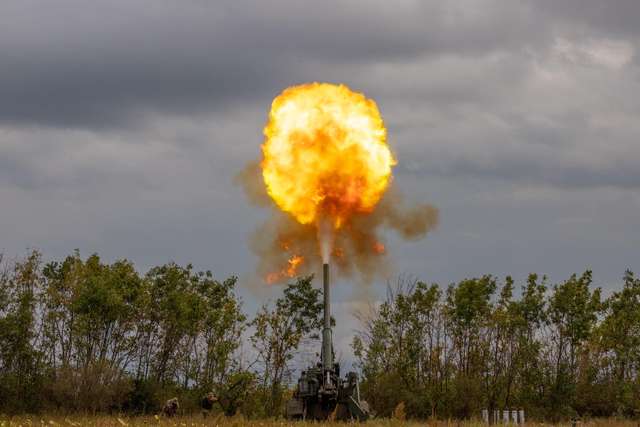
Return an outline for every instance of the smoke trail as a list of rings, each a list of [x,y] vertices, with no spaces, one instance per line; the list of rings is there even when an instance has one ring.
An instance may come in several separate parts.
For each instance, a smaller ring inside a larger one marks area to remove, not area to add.
[[[320,218],[318,225],[318,241],[320,246],[321,258],[323,263],[329,263],[330,260],[331,250],[333,246],[333,238],[334,232],[332,224],[330,219],[324,218]]]

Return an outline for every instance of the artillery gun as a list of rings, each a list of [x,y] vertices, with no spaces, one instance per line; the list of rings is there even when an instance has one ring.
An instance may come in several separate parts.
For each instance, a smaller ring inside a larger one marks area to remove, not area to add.
[[[358,377],[355,372],[349,372],[344,379],[340,378],[340,364],[334,361],[330,315],[329,266],[326,262],[323,266],[324,317],[322,338],[321,359],[318,363],[302,372],[292,398],[286,404],[286,417],[291,420],[300,419],[325,420],[335,413],[335,420],[355,420],[364,421],[368,419],[370,414],[367,402],[360,399]]]

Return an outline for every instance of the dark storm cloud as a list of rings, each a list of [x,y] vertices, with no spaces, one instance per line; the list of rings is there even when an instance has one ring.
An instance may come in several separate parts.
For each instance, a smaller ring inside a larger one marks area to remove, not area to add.
[[[141,12],[145,5],[127,1],[113,8],[81,2],[75,3],[63,2],[64,6],[53,10],[23,7],[15,13],[27,15],[33,21],[18,25],[1,26],[3,61],[0,71],[0,117],[5,121],[72,127],[103,127],[135,121],[146,111],[193,113],[205,108],[221,107],[226,102],[237,102],[263,88],[265,83],[287,78],[286,69],[276,69],[270,62],[248,57],[242,42],[233,43],[222,34],[207,30],[205,21],[195,13],[185,16],[184,11],[173,20],[169,10],[154,14],[154,5],[148,4],[151,17]],[[16,19],[11,14],[3,13],[1,20]],[[225,24],[211,21],[212,28]],[[195,29],[189,26],[194,18]]]
[[[507,49],[536,42],[544,32],[533,22],[530,8],[513,5],[496,6],[493,2],[453,7],[434,2],[317,2],[277,1],[266,4],[250,1],[178,2],[144,0],[101,2],[66,0],[54,4],[20,0],[3,2],[0,6],[0,121],[66,127],[86,127],[93,128],[122,126],[140,119],[148,112],[191,114],[233,107],[247,100],[268,99],[288,84],[323,78],[333,67],[374,64],[381,61],[402,62],[421,56],[453,51],[475,55],[494,49]]]

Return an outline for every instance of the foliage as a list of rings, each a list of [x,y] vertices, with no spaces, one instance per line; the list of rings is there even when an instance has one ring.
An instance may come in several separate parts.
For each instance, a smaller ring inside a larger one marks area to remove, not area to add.
[[[322,321],[321,317],[323,305],[321,301],[322,291],[312,287],[312,275],[304,278],[300,278],[294,283],[287,286],[281,298],[277,299],[274,308],[264,304],[251,324],[254,329],[251,341],[257,351],[263,388],[270,391],[266,394],[265,406],[267,415],[276,415],[280,413],[283,404],[284,380],[290,373],[288,369],[295,352],[304,337],[321,327]]]
[[[167,397],[177,394],[186,395],[196,403],[202,390],[208,390],[240,371],[236,353],[247,321],[235,292],[236,277],[221,282],[214,279],[211,272],[194,272],[191,266],[182,267],[172,263],[153,268],[143,277],[126,259],[105,264],[96,254],[83,260],[77,251],[62,261],[41,265],[40,254],[34,251],[23,261],[5,265],[0,274],[0,384],[2,397],[0,408],[13,412],[50,408],[67,411],[96,411],[128,410],[144,412],[157,409]]]
[[[303,341],[316,339],[322,324],[322,292],[312,286],[312,277],[299,278],[287,286],[275,301],[265,304],[249,320],[236,293],[237,277],[217,280],[210,271],[196,272],[191,265],[163,264],[141,274],[129,260],[104,261],[96,254],[83,259],[77,251],[59,261],[44,263],[36,250],[15,261],[0,260],[0,414],[44,411],[96,413],[157,414],[166,400],[177,395],[184,414],[197,412],[203,395],[211,391],[218,397],[213,416],[278,417],[291,391],[294,356]],[[630,270],[624,274],[622,287],[604,299],[589,270],[554,285],[533,273],[520,285],[508,276],[503,281],[491,275],[466,279],[445,288],[405,277],[389,285],[386,300],[357,316],[362,324],[352,343],[362,380],[360,392],[378,415],[400,422],[405,418],[475,418],[485,409],[525,408],[529,419],[566,419],[570,417],[638,417],[640,406],[640,281]],[[253,348],[244,354],[243,340]]]
[[[591,271],[585,271],[551,287],[546,286],[546,278],[532,274],[520,288],[519,297],[514,297],[515,283],[509,276],[501,285],[494,276],[467,279],[449,286],[444,294],[438,286],[402,278],[393,286],[389,285],[386,300],[368,313],[360,314],[361,327],[353,342],[353,348],[363,375],[362,391],[375,410],[383,416],[391,416],[398,404],[404,403],[408,417],[470,418],[478,416],[484,407],[491,413],[497,409],[524,408],[530,416],[553,419],[583,416],[637,415],[640,385],[640,281],[628,271],[624,278],[624,288],[602,302],[600,288],[593,288]]]

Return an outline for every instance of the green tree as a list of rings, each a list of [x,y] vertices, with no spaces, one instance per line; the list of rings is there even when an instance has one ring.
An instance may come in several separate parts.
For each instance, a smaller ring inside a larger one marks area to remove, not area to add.
[[[437,286],[400,277],[394,287],[388,284],[387,298],[380,306],[367,313],[359,313],[358,317],[362,325],[360,332],[354,337],[352,346],[363,376],[363,392],[380,415],[389,416],[400,402],[404,402],[410,416],[425,417],[436,414],[438,403],[442,401],[443,379],[442,355],[445,344],[441,328],[443,324],[439,302],[440,292]]]
[[[152,332],[151,346],[158,346],[152,362],[152,376],[154,380],[162,384],[178,380],[179,369],[187,366],[183,382],[188,385],[190,373],[189,366],[191,353],[201,321],[204,317],[205,303],[193,285],[199,280],[198,275],[194,273],[191,265],[183,267],[173,263],[151,269],[147,274],[146,279],[150,284],[151,302],[147,314],[151,321],[156,327]],[[147,352],[153,352],[153,348],[149,348]]]
[[[210,390],[214,385],[229,381],[229,376],[233,375],[235,383],[244,383],[246,378],[243,372],[238,371],[238,363],[233,359],[234,353],[239,347],[241,336],[245,329],[246,317],[241,309],[241,301],[233,294],[238,278],[233,277],[221,282],[214,280],[210,271],[199,275],[197,289],[204,301],[204,314],[200,330],[201,334],[201,340],[202,356],[198,358],[200,362],[200,374],[195,378],[203,389]]]
[[[267,392],[266,408],[269,415],[277,415],[281,410],[284,381],[289,372],[289,363],[293,359],[295,351],[303,338],[321,327],[322,323],[321,317],[323,306],[321,301],[322,291],[312,287],[312,276],[300,278],[294,283],[287,285],[282,296],[276,300],[274,308],[264,304],[250,324],[255,329],[250,339],[257,352],[263,389]]]
[[[36,346],[39,336],[38,332],[37,303],[38,293],[42,286],[42,278],[40,274],[41,254],[34,250],[23,260],[16,262],[12,268],[3,270],[0,274],[0,389],[3,403],[13,411],[31,411],[38,408],[39,393],[43,376],[42,356]]]
[[[127,261],[118,261],[110,265],[103,263],[96,253],[83,261],[77,251],[60,263],[53,262],[46,265],[43,272],[47,284],[43,297],[45,339],[42,344],[52,368],[51,396],[58,406],[71,406],[78,409],[96,411],[122,404],[122,395],[127,393],[131,385],[127,373],[137,345],[134,333],[141,289],[141,280],[132,264]]]
[[[552,382],[548,401],[551,406],[552,413],[556,415],[569,415],[575,411],[576,385],[576,379],[578,375],[578,359],[596,324],[601,307],[599,287],[591,291],[592,279],[592,271],[586,271],[579,277],[575,274],[560,285],[555,285],[548,304],[547,317],[551,330],[551,344],[549,348],[551,359],[550,371],[552,376]]]
[[[530,274],[525,285],[522,286],[521,296],[520,300],[514,303],[514,314],[516,324],[517,354],[514,364],[512,368],[515,379],[513,404],[526,408],[529,413],[535,412],[535,408],[543,406],[544,395],[540,391],[544,386],[544,371],[542,361],[542,353],[545,343],[542,328],[546,320],[546,296],[547,288],[545,276],[540,280],[536,274]]]
[[[600,346],[607,356],[606,363],[610,368],[611,375],[609,380],[613,385],[614,393],[610,400],[616,402],[616,412],[623,415],[635,415],[640,409],[638,402],[640,397],[640,387],[637,376],[640,369],[640,279],[637,279],[631,271],[627,271],[624,276],[623,290],[614,293],[607,299],[604,305],[605,316],[598,330],[598,334]]]
[[[450,286],[447,291],[446,310],[450,324],[453,347],[457,360],[457,369],[455,379],[456,406],[453,410],[457,416],[468,417],[479,411],[482,400],[481,391],[483,378],[481,373],[483,369],[488,342],[483,339],[483,331],[486,327],[492,310],[491,300],[497,286],[495,278],[491,276],[484,276],[480,278],[466,279],[455,286]]]
[[[516,320],[514,314],[515,303],[513,299],[513,280],[508,276],[502,288],[497,302],[487,317],[487,323],[483,329],[484,345],[480,346],[482,353],[480,359],[482,364],[483,386],[489,412],[492,414],[494,410],[504,407],[508,407],[515,373],[513,366],[518,353],[517,342],[515,338]]]

